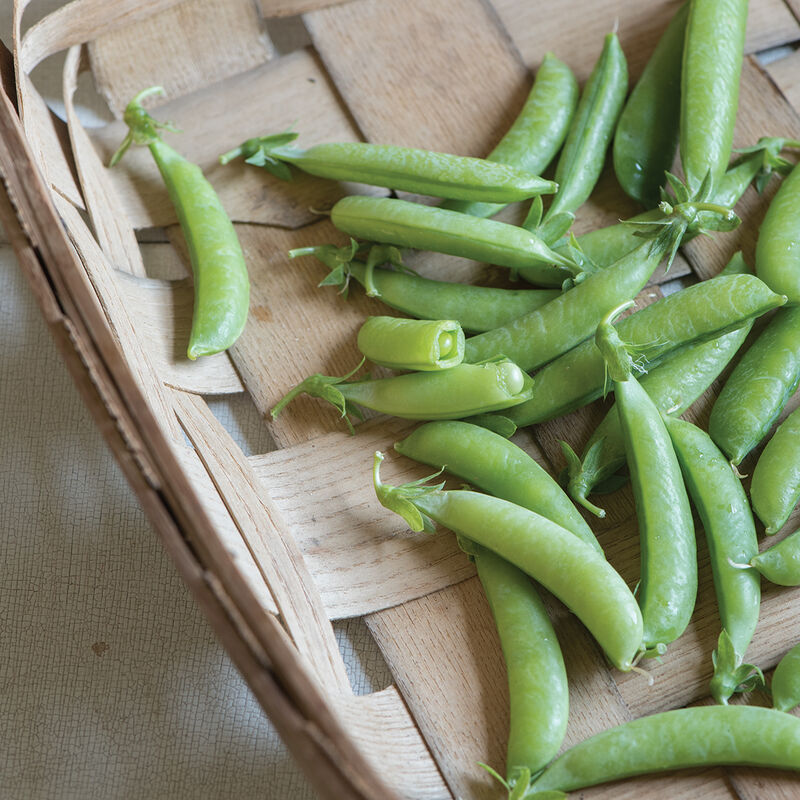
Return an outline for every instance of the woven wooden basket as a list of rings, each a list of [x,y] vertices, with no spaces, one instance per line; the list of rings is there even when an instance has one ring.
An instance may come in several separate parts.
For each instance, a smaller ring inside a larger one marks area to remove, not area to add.
[[[504,666],[490,616],[473,569],[449,533],[418,537],[376,502],[370,482],[371,453],[386,450],[411,426],[395,419],[371,418],[351,438],[336,415],[316,401],[297,401],[274,423],[266,412],[289,387],[312,372],[343,375],[357,363],[354,332],[363,318],[381,307],[356,290],[346,303],[332,289],[317,289],[319,265],[285,257],[289,248],[341,240],[327,220],[311,210],[327,207],[347,189],[304,177],[286,185],[251,167],[216,165],[216,156],[248,137],[297,125],[304,143],[365,139],[481,156],[491,149],[517,112],[541,57],[552,49],[585,81],[607,32],[616,25],[635,80],[677,3],[672,0],[562,0],[556,4],[518,0],[190,0],[76,0],[21,33],[27,0],[15,0],[14,54],[5,53],[0,121],[0,216],[75,380],[172,558],[231,656],[320,795],[327,798],[490,798],[499,790],[475,764],[482,760],[502,769],[507,720]],[[148,277],[136,233],[171,242],[185,265],[184,245],[169,200],[146,151],[133,152],[112,172],[104,166],[125,131],[120,122],[85,130],[74,110],[79,74],[87,68],[117,118],[134,92],[158,82],[168,90],[157,116],[178,123],[174,145],[205,169],[238,227],[253,282],[248,328],[229,353],[190,363],[184,357],[193,296],[190,281]],[[624,720],[705,700],[719,624],[704,544],[700,544],[701,587],[693,622],[662,664],[652,665],[655,683],[610,669],[589,634],[557,601],[547,598],[570,672],[571,712],[566,746]],[[760,135],[800,137],[800,54],[789,51],[763,68],[751,56],[744,65],[736,145],[752,144]],[[585,798],[788,798],[800,795],[796,776],[744,769],[703,769],[585,791]],[[366,696],[354,696],[329,621],[363,615],[394,676],[394,686]],[[750,189],[739,207],[746,222],[738,232],[686,244],[668,278],[710,278],[738,247],[748,256],[774,186],[760,197]],[[800,591],[765,586],[761,621],[747,658],[769,669],[796,639]],[[203,396],[245,392],[265,418],[275,449],[247,458],[211,413]],[[612,562],[632,586],[638,575],[638,536],[629,489],[608,498],[606,520],[590,520]],[[604,409],[599,405],[517,434],[516,441],[551,470],[563,467],[558,441],[563,438],[579,450]],[[800,0],[752,0],[747,45],[750,54],[800,39]],[[575,225],[579,233],[636,212],[608,172]],[[38,62],[64,49],[64,123],[50,113],[28,77]],[[426,275],[497,282],[503,279],[484,266],[422,253],[412,264]],[[384,477],[394,482],[424,474],[399,458],[388,458]],[[688,416],[704,423],[713,393],[694,405]],[[661,296],[661,275],[639,297],[643,305]],[[294,38],[298,46],[273,45]]]

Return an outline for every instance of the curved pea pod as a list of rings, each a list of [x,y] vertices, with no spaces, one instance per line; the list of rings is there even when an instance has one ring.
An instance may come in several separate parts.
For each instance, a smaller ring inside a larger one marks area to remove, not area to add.
[[[382,316],[378,317],[367,317],[359,331],[357,341],[359,349],[366,358],[376,364],[394,369],[429,371],[445,369],[456,366],[463,361],[465,339],[463,331],[458,323],[452,320],[426,321]]]
[[[679,132],[681,71],[684,35],[690,5],[687,1],[676,12],[649,60],[638,82],[631,93],[619,119],[613,144],[613,162],[617,179],[625,192],[649,209],[657,206],[660,199],[660,188],[664,183],[664,173],[671,168],[678,143]]]
[[[773,706],[777,711],[789,712],[800,704],[800,645],[795,645],[780,661],[774,671],[771,685]]]
[[[680,152],[687,186],[692,193],[697,192],[708,175],[711,183],[712,194],[726,170],[730,158],[737,107],[748,6],[747,0],[692,0],[686,26],[681,83]]]
[[[438,421],[422,425],[403,440],[395,444],[395,449],[403,455],[431,466],[446,469],[469,483],[500,498],[514,503],[544,516],[568,530],[600,552],[600,546],[588,525],[556,481],[532,458],[521,448],[496,433],[466,422],[454,421]]]
[[[753,517],[744,488],[725,457],[705,432],[687,421],[664,415],[664,420],[675,449],[688,490],[701,519],[709,551],[715,590],[723,630],[718,647],[714,654],[714,675],[711,682],[711,693],[717,702],[725,704],[734,691],[751,691],[756,683],[763,680],[760,670],[750,664],[744,664],[743,659],[757,624],[761,597],[759,576],[755,571],[737,569],[732,563],[746,563],[758,553],[758,544]]]
[[[756,249],[755,265],[757,275],[775,291],[787,295],[789,304],[800,304],[800,227],[797,221],[797,209],[800,204],[800,170],[796,166],[783,183],[770,204],[760,228]]]
[[[643,644],[648,654],[662,655],[668,645],[684,632],[694,608],[697,590],[697,558],[693,519],[678,460],[660,412],[632,374],[633,364],[625,344],[609,321],[610,316],[597,327],[596,342],[608,368],[609,377],[613,381],[618,413],[633,490],[641,544],[641,578],[638,597],[643,619]]]
[[[770,582],[783,586],[800,586],[800,531],[796,531],[781,541],[752,558],[748,564],[753,567]]]
[[[188,161],[163,140],[158,133],[159,129],[175,130],[170,125],[156,121],[141,106],[142,99],[153,94],[163,94],[162,87],[153,87],[139,93],[126,107],[124,119],[130,130],[121,146],[111,159],[110,167],[117,163],[132,144],[148,146],[166,186],[187,244],[194,280],[194,307],[187,355],[191,360],[226,350],[235,342],[244,329],[249,307],[249,278],[243,253],[234,228],[211,184],[205,178],[200,167]]]
[[[752,327],[753,321],[749,320],[739,328],[714,339],[685,345],[666,357],[664,361],[639,378],[640,383],[661,412],[678,417],[692,405],[720,374],[743,343]],[[605,516],[605,512],[587,499],[593,488],[610,477],[625,464],[625,452],[616,407],[612,407],[590,437],[580,459],[565,442],[561,442],[568,468],[568,491],[575,501],[599,516]],[[720,274],[748,274],[749,268],[738,252]]]
[[[800,409],[797,409],[779,426],[765,447],[754,469],[751,486],[751,499],[754,512],[763,523],[767,534],[774,534],[783,527],[800,498]]]
[[[462,539],[460,544],[473,558],[497,628],[508,676],[510,718],[506,768],[506,776],[512,786],[524,775],[539,771],[553,759],[562,745],[566,732],[569,704],[567,676],[561,651],[554,629],[543,604],[531,580],[524,572],[486,548]]]
[[[757,277],[746,275],[724,275],[696,284],[664,298],[620,321],[616,327],[630,348],[644,355],[650,366],[656,366],[670,353],[691,342],[708,340],[741,327],[747,321],[783,304],[786,298],[774,293]],[[518,427],[547,420],[570,412],[596,399],[602,394],[606,378],[602,356],[592,340],[588,340],[548,364],[538,372],[531,399],[504,413]]]
[[[378,471],[382,456],[378,452],[375,458],[374,481],[377,496],[383,505],[401,515],[413,530],[432,530],[432,519],[459,535],[488,548],[529,575],[559,598],[579,617],[599,643],[614,666],[623,671],[631,670],[640,651],[642,635],[641,613],[634,597],[621,577],[597,550],[557,524],[533,512],[501,499],[469,491],[442,491],[441,486],[423,486],[418,482],[397,487],[386,486],[381,483]]]
[[[530,172],[505,163],[405,147],[358,142],[320,144],[304,150],[288,144],[298,135],[292,132],[248,140],[219,158],[223,164],[239,156],[244,156],[247,163],[263,167],[282,179],[292,178],[284,164],[291,164],[309,174],[328,179],[360,183],[439,197],[496,203],[509,203],[556,191],[557,185]]]
[[[512,165],[540,175],[552,160],[563,142],[574,114],[578,98],[578,85],[570,68],[551,53],[546,54],[537,72],[533,86],[518,117],[492,152],[487,156],[487,160]],[[443,204],[445,208],[478,217],[490,217],[502,209],[504,205],[461,201],[449,201]]]
[[[351,247],[340,248],[332,244],[289,251],[291,257],[314,255],[330,268],[331,272],[319,285],[339,286],[341,293],[346,295],[351,278],[372,291],[372,295],[381,299],[386,305],[419,319],[451,319],[457,321],[465,331],[480,332],[498,327],[543,305],[561,294],[559,289],[509,289],[472,285],[428,279],[411,272],[375,268],[370,272],[363,261],[355,260]]]
[[[537,368],[571,349],[591,335],[602,318],[621,303],[636,296],[665,257],[676,250],[686,226],[677,220],[665,227],[655,239],[642,242],[639,247],[609,267],[594,273],[571,289],[540,308],[497,329],[483,333],[469,339],[466,344],[465,360],[471,363],[503,353],[524,369],[531,370]]]
[[[773,318],[740,360],[726,382],[714,404],[709,421],[709,433],[734,464],[738,464],[766,435],[800,383],[800,308],[785,308],[777,311]]]
[[[338,200],[331,212],[331,220],[338,229],[352,236],[372,241],[449,254],[514,268],[530,267],[536,269],[538,284],[560,286],[571,277],[574,263],[550,249],[539,237],[523,228],[492,220],[474,217],[440,208],[427,206],[397,199],[351,196]]]
[[[800,719],[775,710],[743,705],[682,708],[640,718],[601,732],[572,747],[560,756],[533,781],[527,797],[534,799],[538,792],[553,790],[569,792],[623,778],[669,770],[720,765],[744,765],[800,770]]]
[[[353,431],[348,415],[352,414],[360,418],[359,406],[406,419],[454,419],[506,408],[522,401],[531,395],[532,379],[516,365],[507,359],[502,358],[481,364],[461,364],[450,369],[433,372],[417,372],[376,380],[364,379],[345,383],[352,373],[343,377],[326,376],[318,374],[310,376],[288,392],[270,412],[274,419],[294,397],[304,394],[325,399],[338,409]]]

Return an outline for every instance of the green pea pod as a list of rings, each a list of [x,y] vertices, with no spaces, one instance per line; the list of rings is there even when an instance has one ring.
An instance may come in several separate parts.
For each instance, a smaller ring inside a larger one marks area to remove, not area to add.
[[[643,619],[643,642],[648,654],[661,655],[669,644],[679,637],[687,626],[694,608],[697,590],[697,557],[692,514],[677,457],[660,412],[632,374],[633,363],[617,331],[610,323],[610,316],[597,327],[596,344],[608,368],[609,378],[613,380],[618,412],[633,489],[641,543],[641,579],[638,597]]]
[[[561,651],[554,629],[543,604],[530,578],[518,568],[489,550],[472,542],[462,544],[473,559],[495,621],[506,667],[509,690],[510,719],[506,768],[506,776],[512,786],[525,774],[539,771],[553,759],[562,745],[566,732],[569,704],[567,676]]]
[[[354,237],[406,247],[449,254],[514,268],[534,267],[540,284],[560,287],[565,280],[571,277],[575,266],[569,259],[555,253],[538,237],[522,228],[497,221],[473,217],[456,212],[397,199],[351,196],[338,200],[331,212],[331,220],[338,229]]]
[[[382,316],[378,317],[367,317],[358,334],[357,343],[363,355],[373,363],[395,369],[429,371],[445,369],[456,366],[463,361],[465,339],[463,331],[457,322],[450,320],[424,321]]]
[[[131,144],[147,145],[161,173],[187,244],[195,285],[193,318],[187,355],[191,359],[220,352],[230,347],[244,330],[249,306],[249,279],[243,254],[234,228],[215,192],[198,166],[188,161],[162,140],[158,133],[159,128],[173,129],[169,125],[155,121],[141,106],[142,99],[153,94],[163,94],[161,87],[152,87],[139,93],[126,107],[124,119],[130,130],[121,146],[111,159],[111,167],[119,161]]]
[[[434,467],[444,468],[473,485],[496,496],[542,515],[568,530],[602,553],[599,543],[588,525],[556,481],[532,458],[519,447],[496,433],[465,422],[455,421],[441,421],[424,424],[403,440],[395,444],[395,449],[403,455]]]
[[[800,169],[795,168],[786,179],[771,202],[760,228],[756,249],[756,274],[774,290],[787,295],[789,304],[800,304],[800,233],[798,233],[797,210],[800,200]]]
[[[787,586],[800,586],[800,531],[796,531],[781,541],[752,558],[749,564],[768,580],[776,585]]]
[[[628,86],[627,64],[617,36],[613,33],[606,36],[603,50],[587,82],[581,97],[556,169],[556,178],[559,188],[544,219],[550,218],[560,213],[575,211],[588,199],[601,173],[606,153],[623,106]]]
[[[681,68],[685,30],[689,7],[687,1],[677,11],[655,49],[622,112],[616,131],[613,148],[613,160],[616,176],[624,191],[648,209],[658,205],[665,172],[671,168],[679,138]]]
[[[442,491],[440,486],[422,486],[420,482],[394,487],[383,485],[379,478],[380,453],[376,453],[374,475],[376,493],[382,505],[401,515],[413,530],[432,530],[432,519],[460,536],[488,548],[532,577],[564,602],[586,626],[618,669],[628,672],[633,666],[641,648],[642,631],[641,614],[634,597],[621,577],[597,550],[557,524],[531,511],[504,500],[470,491]]]
[[[219,158],[222,164],[243,155],[248,163],[263,167],[282,178],[290,177],[284,163],[289,163],[309,174],[328,179],[361,183],[438,197],[497,203],[508,203],[527,199],[536,195],[555,193],[557,185],[530,172],[505,163],[404,147],[357,142],[320,144],[305,150],[293,146],[287,143],[297,135],[285,133],[249,140]]]
[[[338,248],[331,244],[289,251],[291,257],[314,255],[330,268],[331,272],[319,285],[338,285],[342,294],[346,294],[351,276],[363,286],[371,285],[374,295],[390,307],[420,319],[452,319],[458,322],[465,331],[480,332],[498,327],[543,305],[561,294],[559,289],[529,289],[521,290],[469,285],[428,279],[407,271],[397,271],[375,268],[369,276],[365,262],[355,260],[350,247]]]
[[[709,421],[709,433],[734,464],[738,464],[767,434],[800,383],[800,308],[785,308],[779,310],[740,360],[726,382],[713,407]]]
[[[753,471],[751,487],[751,499],[754,511],[765,526],[765,531],[768,535],[775,533],[783,527],[800,498],[800,409],[796,409],[777,429],[765,447]]]
[[[745,765],[800,770],[800,719],[776,710],[743,705],[684,708],[643,717],[603,731],[574,746],[561,755],[533,781],[527,797],[534,799],[539,791],[558,790],[567,792],[633,776],[678,769],[727,765]]]
[[[407,419],[454,419],[510,407],[530,396],[532,379],[510,360],[502,358],[481,364],[460,364],[449,369],[432,372],[415,372],[388,378],[372,380],[367,379],[345,382],[352,374],[341,377],[313,375],[303,381],[286,394],[272,410],[271,414],[274,419],[288,403],[301,393],[327,400],[339,410],[353,432],[348,415],[352,414],[360,418],[359,406]]]
[[[521,112],[511,127],[492,152],[487,156],[487,160],[512,165],[540,175],[552,160],[563,142],[574,114],[578,98],[578,85],[570,68],[551,53],[547,53],[538,69],[534,83]],[[443,204],[444,208],[478,217],[490,217],[502,209],[503,205],[486,203],[459,201],[449,201]]]
[[[758,278],[748,275],[723,275],[694,285],[668,296],[622,320],[617,326],[620,336],[654,368],[669,354],[692,341],[705,341],[741,327],[747,321],[783,304],[786,298],[775,294]],[[538,371],[531,399],[503,413],[518,427],[544,421],[576,410],[601,396],[606,380],[605,364],[593,341],[585,341]]]
[[[714,655],[714,675],[711,682],[711,694],[717,702],[725,704],[734,692],[754,689],[754,680],[764,679],[759,669],[742,661],[757,624],[761,597],[759,576],[755,571],[738,569],[732,563],[746,563],[758,553],[758,543],[753,517],[744,488],[725,457],[705,432],[688,422],[668,415],[662,415],[675,449],[688,490],[701,519],[709,551],[714,584],[723,632],[720,637],[720,645]]]
[[[661,412],[676,416],[683,414],[715,380],[744,342],[753,324],[749,319],[740,328],[713,339],[685,345],[670,355],[660,364],[641,377],[639,381]],[[574,501],[601,517],[606,513],[588,500],[588,496],[596,486],[609,478],[625,464],[625,451],[616,408],[612,407],[587,442],[581,459],[563,441],[562,445],[568,466],[568,490]],[[721,273],[725,275],[749,273],[749,268],[738,251]]]
[[[771,685],[773,705],[776,710],[788,713],[800,704],[800,645],[795,645],[780,661],[774,671]]]
[[[738,102],[739,83],[742,64],[748,5],[747,0],[692,0],[686,25],[681,82],[680,151],[687,187],[692,194],[698,191],[708,175],[712,197],[727,167],[731,153]]]
[[[685,230],[685,224],[677,220],[662,230],[656,239],[641,242],[638,248],[622,258],[612,266],[594,273],[571,289],[540,308],[497,329],[483,333],[469,339],[466,344],[465,357],[466,362],[476,362],[500,354],[506,355],[522,368],[528,370],[536,369],[571,349],[590,336],[602,318],[619,304],[635,297],[644,286],[663,259],[675,251]]]

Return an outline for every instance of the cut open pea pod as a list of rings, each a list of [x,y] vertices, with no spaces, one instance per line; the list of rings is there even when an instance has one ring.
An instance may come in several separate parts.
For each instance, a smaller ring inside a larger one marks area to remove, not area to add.
[[[433,371],[455,367],[463,361],[465,350],[465,335],[458,322],[451,320],[415,320],[385,316],[372,316],[367,319],[359,331],[357,343],[362,354],[371,362],[394,369],[405,370]]]

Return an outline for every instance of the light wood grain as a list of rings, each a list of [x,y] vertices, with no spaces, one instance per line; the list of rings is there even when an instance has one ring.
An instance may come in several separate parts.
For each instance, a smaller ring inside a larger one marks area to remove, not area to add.
[[[337,5],[351,0],[257,0],[261,14],[266,18],[292,16],[306,13],[333,5]]]
[[[765,68],[767,73],[792,107],[796,110],[800,109],[800,52],[795,51],[777,60],[770,62]]]

